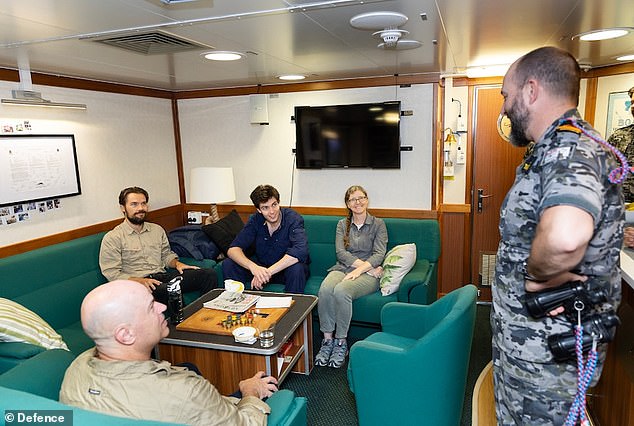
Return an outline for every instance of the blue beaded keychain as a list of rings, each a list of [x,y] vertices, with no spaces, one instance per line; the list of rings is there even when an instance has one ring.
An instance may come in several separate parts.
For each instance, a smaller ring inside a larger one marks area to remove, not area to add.
[[[577,300],[574,305],[575,310],[577,310],[578,322],[575,328],[575,350],[577,358],[578,379],[577,390],[573,403],[566,419],[565,426],[574,426],[579,418],[581,426],[590,425],[585,413],[586,397],[587,390],[590,384],[595,371],[598,357],[597,348],[598,336],[593,336],[593,343],[588,355],[587,360],[584,364],[582,344],[583,338],[583,328],[581,320],[581,313],[584,308],[584,304],[581,301]]]

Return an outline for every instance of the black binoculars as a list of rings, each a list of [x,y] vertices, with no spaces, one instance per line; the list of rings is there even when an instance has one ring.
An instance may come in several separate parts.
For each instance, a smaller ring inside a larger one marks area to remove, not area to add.
[[[604,290],[596,285],[588,288],[582,281],[573,281],[552,289],[545,290],[540,292],[527,292],[525,298],[525,305],[531,316],[537,319],[545,317],[551,311],[563,305],[567,313],[576,313],[574,309],[574,303],[579,300],[586,306],[593,306],[607,301],[607,296]]]
[[[582,337],[582,352],[587,352],[593,346],[593,340],[597,339],[597,343],[603,343],[612,341],[615,333],[616,327],[620,322],[618,316],[611,312],[607,312],[600,314],[594,314],[586,318],[582,323],[584,333]],[[553,335],[548,337],[548,345],[556,361],[561,362],[574,358],[576,351],[576,338],[574,330],[569,332]]]
[[[594,340],[598,343],[605,343],[613,340],[616,328],[620,322],[618,317],[613,310],[590,315],[586,314],[591,307],[607,301],[607,295],[604,289],[596,284],[589,284],[579,281],[573,281],[558,287],[539,292],[526,292],[524,303],[530,315],[537,319],[545,317],[550,311],[563,306],[566,317],[575,325],[578,321],[579,317],[577,309],[581,305],[581,322],[584,332],[582,339],[582,349],[585,353],[591,348]],[[561,362],[573,359],[576,354],[575,346],[576,342],[574,329],[569,332],[548,336],[548,345],[556,361]]]

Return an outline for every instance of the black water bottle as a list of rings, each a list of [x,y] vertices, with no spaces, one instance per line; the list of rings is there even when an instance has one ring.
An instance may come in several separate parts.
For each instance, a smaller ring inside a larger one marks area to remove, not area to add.
[[[170,314],[170,319],[172,324],[178,324],[183,321],[184,317],[183,310],[183,301],[181,287],[182,276],[177,276],[168,282],[167,286],[168,300],[168,307]]]

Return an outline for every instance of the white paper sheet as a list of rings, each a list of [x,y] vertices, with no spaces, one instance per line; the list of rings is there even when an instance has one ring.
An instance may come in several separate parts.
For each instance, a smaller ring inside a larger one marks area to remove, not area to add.
[[[258,300],[256,304],[256,308],[283,308],[290,307],[292,302],[292,296],[282,297],[275,297],[261,296]]]

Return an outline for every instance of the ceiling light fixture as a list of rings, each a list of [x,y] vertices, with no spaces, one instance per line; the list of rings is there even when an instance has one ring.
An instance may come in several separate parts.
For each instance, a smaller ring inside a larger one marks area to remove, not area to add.
[[[84,104],[53,102],[42,98],[40,92],[21,90],[12,90],[12,99],[1,99],[0,102],[6,105],[40,107],[48,107],[61,108],[86,110],[87,106]]]
[[[205,52],[200,55],[209,60],[220,61],[233,61],[241,59],[246,55],[238,52],[228,51],[214,51],[210,52]]]
[[[616,60],[621,61],[629,61],[634,60],[634,54],[627,54],[629,55],[625,55],[617,57]]]
[[[365,12],[355,16],[350,19],[350,25],[355,28],[362,30],[378,30],[371,35],[384,41],[376,46],[382,49],[405,50],[419,47],[423,44],[415,40],[406,40],[401,38],[410,32],[397,28],[403,25],[408,21],[408,17],[402,13],[387,11]]]
[[[620,27],[618,28],[609,28],[584,32],[576,35],[571,38],[573,39],[578,38],[583,41],[598,41],[612,39],[624,36],[628,34],[633,29],[629,27]]]
[[[306,77],[305,75],[297,74],[288,74],[286,75],[282,75],[278,76],[278,79],[286,81],[296,81],[305,79]]]
[[[27,58],[21,54],[18,55],[18,70],[19,82],[17,90],[12,90],[12,99],[1,99],[0,103],[7,105],[18,106],[45,107],[77,109],[87,110],[86,104],[55,102],[42,98],[41,92],[32,91],[32,83],[29,63]]]
[[[511,64],[497,64],[493,65],[468,66],[466,70],[466,74],[468,78],[479,78],[500,76],[504,76],[508,70]]]

